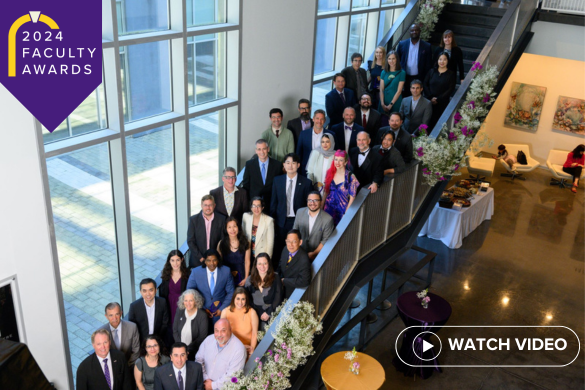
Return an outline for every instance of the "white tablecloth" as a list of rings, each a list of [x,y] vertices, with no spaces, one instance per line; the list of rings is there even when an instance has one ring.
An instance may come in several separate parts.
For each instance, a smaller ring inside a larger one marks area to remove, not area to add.
[[[437,203],[418,236],[427,236],[433,239],[441,240],[448,248],[455,249],[461,247],[463,238],[470,234],[473,231],[485,220],[490,220],[493,214],[494,206],[494,195],[493,188],[489,187],[487,192],[482,195],[474,195],[470,207],[464,208],[460,211],[451,209],[441,208]]]

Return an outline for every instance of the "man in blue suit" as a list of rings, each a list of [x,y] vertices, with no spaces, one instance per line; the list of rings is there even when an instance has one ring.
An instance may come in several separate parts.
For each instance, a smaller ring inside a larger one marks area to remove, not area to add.
[[[212,318],[214,323],[220,318],[222,310],[230,305],[234,290],[234,282],[229,267],[221,265],[221,257],[215,249],[210,249],[205,252],[205,268],[201,267],[197,267],[192,271],[187,284],[187,289],[195,289],[204,297],[204,309],[210,318]]]
[[[335,75],[333,80],[335,88],[326,95],[325,102],[327,115],[330,119],[329,126],[329,130],[334,125],[343,122],[343,112],[346,107],[353,107],[356,103],[356,99],[352,90],[345,88],[345,77],[340,73]]]
[[[354,122],[356,115],[355,109],[352,107],[347,107],[343,113],[343,122],[336,125],[331,128],[335,138],[335,146],[336,150],[345,150],[348,154],[350,149],[357,147],[357,135],[360,131],[364,131],[363,127]]]
[[[319,109],[315,111],[313,121],[314,124],[312,128],[304,130],[300,133],[296,153],[299,157],[301,162],[299,172],[301,175],[306,176],[306,167],[312,150],[320,146],[321,138],[324,132],[332,134],[330,130],[324,130],[325,118],[325,111]]]
[[[270,212],[275,221],[276,237],[274,245],[274,253],[273,257],[275,268],[278,264],[281,252],[284,247],[285,242],[288,231],[292,229],[296,215],[297,210],[305,206],[307,197],[313,189],[311,180],[297,173],[300,163],[300,159],[298,155],[291,153],[285,157],[284,167],[286,171],[285,175],[278,176],[274,180],[271,203]]]
[[[432,67],[432,52],[430,43],[424,41],[420,39],[420,26],[416,24],[412,24],[409,31],[411,39],[400,41],[396,50],[400,60],[400,64],[406,73],[405,85],[408,87],[413,80],[418,79],[424,82],[425,77],[427,73]],[[409,87],[403,89],[403,97],[408,97],[411,93]]]

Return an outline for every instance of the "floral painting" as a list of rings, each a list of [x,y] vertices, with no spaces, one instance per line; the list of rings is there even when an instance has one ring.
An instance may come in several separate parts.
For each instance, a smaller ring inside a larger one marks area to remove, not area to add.
[[[565,131],[577,135],[585,135],[585,100],[581,99],[559,96],[556,110],[553,121],[553,129]]]
[[[513,127],[532,131],[536,131],[539,123],[546,92],[546,88],[523,83],[513,82],[510,94],[510,99],[507,108],[504,124]]]

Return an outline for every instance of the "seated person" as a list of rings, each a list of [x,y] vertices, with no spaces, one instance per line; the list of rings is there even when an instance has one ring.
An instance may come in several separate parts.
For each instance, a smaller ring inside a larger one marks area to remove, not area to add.
[[[573,176],[573,181],[572,192],[576,194],[579,182],[585,162],[585,145],[579,144],[573,151],[568,154],[566,162],[563,165],[563,171]]]
[[[516,172],[515,166],[514,166],[517,162],[517,158],[514,156],[509,154],[507,150],[505,145],[502,144],[498,146],[498,152],[497,156],[493,156],[493,158],[499,160],[503,160],[510,168],[513,172]]]
[[[191,289],[186,291],[179,297],[177,314],[173,326],[173,337],[175,342],[184,342],[187,346],[188,360],[194,360],[195,354],[200,345],[208,334],[208,318],[207,313],[203,310],[204,298],[195,290]]]
[[[274,272],[270,256],[266,253],[259,253],[255,260],[250,276],[246,281],[245,287],[248,291],[251,297],[251,303],[257,314],[260,320],[261,329],[264,329],[270,319],[271,315],[282,302],[282,283],[278,274]]]
[[[281,276],[281,280],[285,290],[285,298],[288,299],[292,294],[295,288],[307,287],[310,283],[311,279],[311,265],[306,251],[301,247],[302,243],[300,231],[292,229],[287,235],[286,240],[286,248],[283,249],[279,266],[278,274]]]
[[[164,341],[167,330],[169,318],[169,313],[165,298],[155,296],[156,292],[156,282],[150,278],[145,278],[140,283],[140,293],[142,297],[131,304],[129,309],[128,320],[137,325],[142,344],[148,335],[155,334]]]
[[[259,324],[259,320],[256,311],[252,309],[246,289],[242,287],[237,287],[234,292],[230,305],[222,311],[221,317],[228,320],[233,333],[244,345],[247,351],[248,357],[253,353],[258,343],[257,336]]]
[[[231,326],[227,319],[219,319],[214,326],[214,334],[207,337],[201,345],[195,357],[195,361],[203,366],[203,376],[205,389],[220,390],[224,384],[230,381],[233,374],[238,371],[244,368],[247,356],[246,349],[240,340],[232,334]]]
[[[399,151],[393,147],[394,143],[394,132],[388,131],[382,135],[382,144],[373,147],[372,149],[373,153],[377,153],[383,156],[382,164],[381,165],[384,175],[391,174],[400,173],[405,170],[405,164]]]
[[[308,195],[307,202],[307,207],[299,209],[296,215],[293,229],[298,229],[304,238],[301,246],[308,254],[309,259],[313,261],[317,256],[335,229],[333,218],[326,212],[321,209],[322,195],[317,191],[313,191]]]
[[[226,222],[226,229],[227,235],[222,239],[218,245],[218,253],[222,256],[224,265],[230,268],[234,283],[234,287],[239,286],[243,286],[247,277],[249,276],[251,251],[249,241],[240,227],[238,220],[233,217],[229,217]]]
[[[196,289],[203,297],[205,302],[203,306],[209,317],[213,319],[213,322],[217,322],[221,315],[221,310],[229,306],[234,287],[233,283],[233,279],[229,268],[222,266],[220,255],[215,250],[211,249],[205,253],[205,268],[199,267],[193,269],[187,284],[187,289]]]
[[[151,335],[146,338],[143,348],[143,355],[136,360],[136,364],[133,371],[136,384],[138,390],[154,390],[154,379],[156,369],[161,366],[170,362],[170,358],[161,352],[164,346],[159,338],[155,335]]]

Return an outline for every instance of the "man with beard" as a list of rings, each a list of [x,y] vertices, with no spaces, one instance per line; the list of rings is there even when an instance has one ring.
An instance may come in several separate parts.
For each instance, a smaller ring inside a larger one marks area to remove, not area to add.
[[[365,93],[361,95],[359,104],[355,105],[354,108],[356,112],[356,116],[355,123],[362,126],[373,140],[377,133],[381,126],[381,116],[379,112],[371,107],[372,105],[372,98],[369,93]]]
[[[293,133],[295,149],[298,147],[298,142],[301,132],[301,131],[309,129],[314,126],[314,121],[310,118],[311,110],[311,104],[309,100],[304,98],[299,100],[298,104],[298,108],[300,116],[297,118],[288,121],[287,128]]]
[[[308,195],[307,202],[307,207],[302,208],[297,211],[293,229],[299,230],[303,239],[301,247],[307,252],[310,262],[315,259],[335,229],[334,223],[332,217],[326,212],[321,209],[322,195],[317,191],[313,191]]]
[[[375,140],[377,145],[380,145],[384,135],[387,131],[392,131],[395,136],[394,146],[400,153],[405,163],[409,163],[413,158],[413,147],[412,136],[407,131],[402,128],[403,118],[402,114],[398,112],[392,112],[389,121],[389,126],[383,127],[378,131],[378,134]]]
[[[430,43],[424,41],[420,39],[420,26],[416,24],[412,24],[409,31],[410,35],[410,39],[404,40],[399,43],[396,51],[400,59],[401,68],[405,70],[406,74],[405,85],[410,86],[411,82],[416,79],[420,80],[424,80],[427,73],[432,67],[432,49]],[[403,97],[410,96],[411,93],[409,88],[403,88]]]

